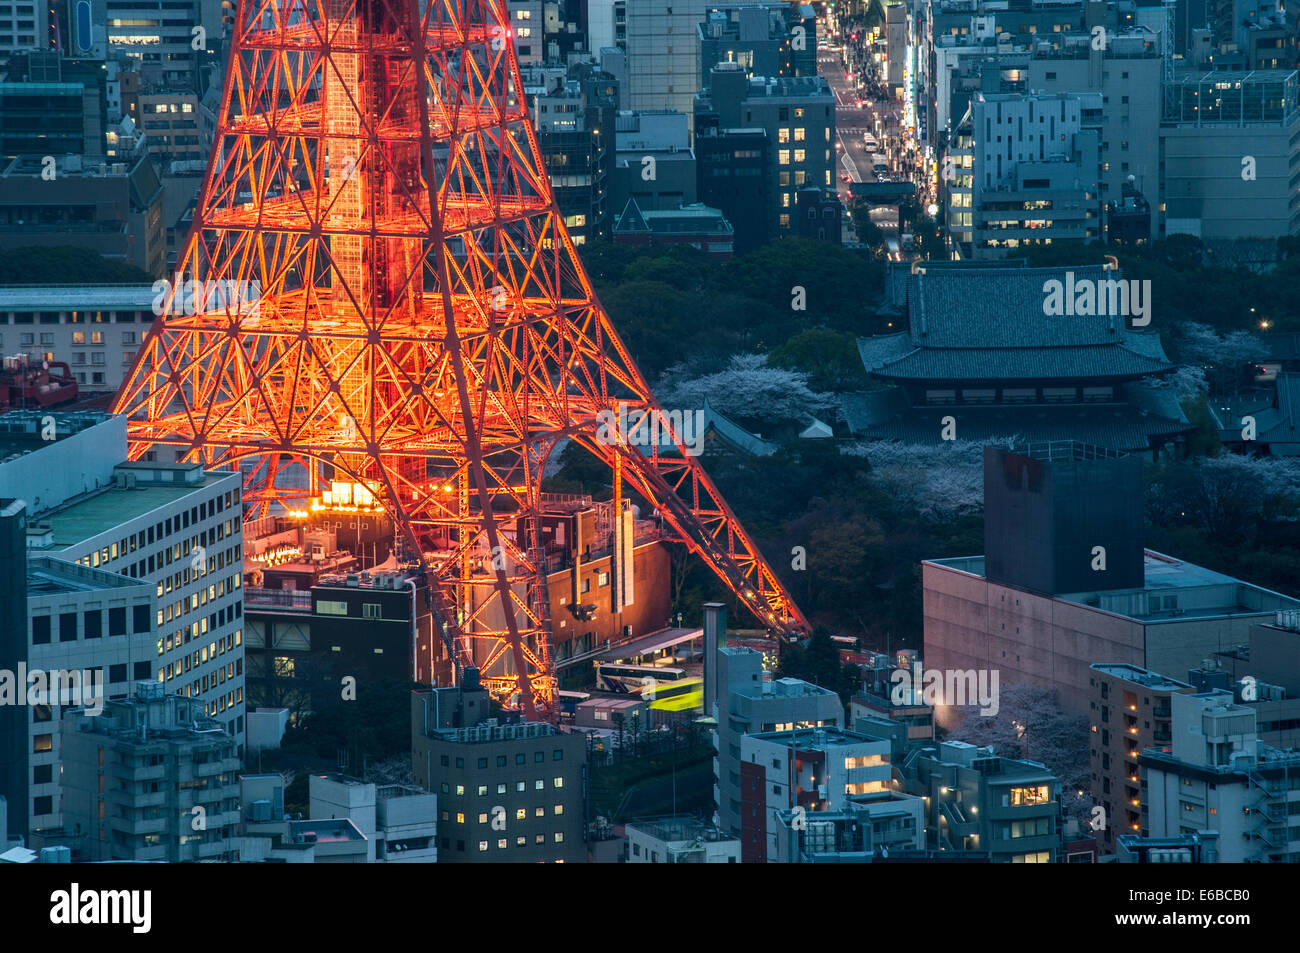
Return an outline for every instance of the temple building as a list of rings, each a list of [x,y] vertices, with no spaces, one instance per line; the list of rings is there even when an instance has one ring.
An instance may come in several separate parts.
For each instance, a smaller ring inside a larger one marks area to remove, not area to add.
[[[1175,453],[1193,428],[1164,378],[1174,370],[1150,321],[1149,287],[1125,280],[1113,264],[1070,268],[1030,268],[1008,262],[989,265],[929,262],[894,270],[886,278],[885,307],[897,311],[892,323],[907,330],[858,340],[865,370],[885,387],[845,396],[843,407],[851,432],[860,438],[897,440],[910,443],[1013,438],[1031,442],[1072,439],[1115,450],[1156,456]]]

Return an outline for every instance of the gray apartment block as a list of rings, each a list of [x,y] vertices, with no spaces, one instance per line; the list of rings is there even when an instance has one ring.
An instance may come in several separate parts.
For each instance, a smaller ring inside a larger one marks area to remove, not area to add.
[[[103,713],[95,717],[79,710],[68,711],[62,722],[63,745],[64,833],[79,837],[84,860],[178,861],[233,860],[239,816],[239,760],[235,742],[218,722],[203,715],[201,703],[165,691],[162,685],[143,681],[131,699],[107,702]]]
[[[927,748],[914,759],[906,779],[906,792],[926,798],[929,846],[949,850],[977,850],[990,852],[992,862],[1031,863],[1057,863],[1062,845],[1060,822],[1060,780],[1040,763],[997,757],[990,748],[954,741]]]
[[[741,826],[741,788],[739,777],[741,758],[741,740],[746,734],[806,728],[844,728],[844,708],[836,693],[797,679],[763,680],[762,654],[751,649],[722,647],[717,654],[719,696],[716,714],[718,727],[714,737],[716,752],[714,760],[715,800],[718,807],[719,827],[737,833]]]

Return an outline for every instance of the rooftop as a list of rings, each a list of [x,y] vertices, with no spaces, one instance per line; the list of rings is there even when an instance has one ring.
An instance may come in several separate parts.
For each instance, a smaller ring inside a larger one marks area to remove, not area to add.
[[[46,419],[53,416],[55,423],[54,435],[56,439],[62,439],[105,422],[112,415],[95,411],[62,412],[41,409],[37,410],[12,410],[0,415],[0,465],[14,454],[25,454],[49,445],[42,437]],[[0,312],[7,306],[0,297]]]
[[[669,816],[628,821],[624,828],[630,832],[640,832],[667,843],[699,840],[703,841],[718,842],[736,840],[733,836],[697,818],[685,816]]]
[[[190,495],[200,489],[210,487],[223,481],[233,481],[234,486],[242,485],[240,475],[233,472],[207,471],[202,480],[192,483],[154,483],[141,481],[131,488],[114,485],[44,514],[40,518],[41,523],[48,526],[52,534],[52,543],[40,548],[51,550],[66,549]]]
[[[317,843],[336,843],[366,841],[365,836],[350,819],[333,819],[289,821],[289,839],[300,844],[310,839]]]
[[[42,596],[126,588],[138,588],[147,591],[153,584],[126,576],[80,565],[51,557],[33,556],[27,559],[27,594],[29,598]]]
[[[888,748],[888,742],[877,738],[838,728],[825,727],[751,733],[748,737],[769,741],[775,741],[802,751],[821,751],[847,745],[875,744]]]
[[[750,697],[796,697],[835,696],[836,692],[796,678],[782,678],[769,681],[745,684],[731,690],[733,694]]]
[[[137,310],[152,310],[157,295],[150,284],[67,284],[63,285],[11,285],[0,287],[0,311],[13,310],[53,311],[90,309]]]
[[[1266,615],[1280,609],[1300,609],[1300,600],[1259,587],[1209,569],[1150,550],[1144,550],[1145,586],[1141,589],[1108,590],[1057,594],[1054,598],[1141,621],[1155,623],[1196,618],[1218,618],[1245,615]],[[984,577],[985,561],[983,556],[928,560],[924,562]],[[1133,594],[1177,595],[1172,605],[1166,606],[1153,600],[1133,600]]]
[[[1094,670],[1153,690],[1174,690],[1192,687],[1186,684],[1158,673],[1126,663],[1096,663],[1089,667]]]
[[[494,718],[482,724],[468,727],[431,730],[430,735],[446,741],[462,744],[476,744],[550,737],[560,734],[554,725],[541,722],[523,722],[515,724],[497,724]]]

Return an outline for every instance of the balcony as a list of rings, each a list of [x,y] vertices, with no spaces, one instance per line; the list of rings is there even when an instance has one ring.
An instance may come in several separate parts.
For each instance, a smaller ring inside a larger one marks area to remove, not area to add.
[[[120,762],[111,766],[111,777],[133,782],[163,780],[166,776],[167,764],[148,765],[142,762],[134,763],[124,763]]]
[[[310,612],[312,605],[310,591],[284,590],[277,590],[249,587],[243,588],[245,606],[250,609],[277,609],[304,612]]]

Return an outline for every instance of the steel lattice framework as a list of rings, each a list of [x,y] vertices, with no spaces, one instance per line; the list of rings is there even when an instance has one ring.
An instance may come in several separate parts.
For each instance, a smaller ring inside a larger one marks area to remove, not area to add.
[[[411,0],[239,0],[213,151],[192,229],[165,305],[118,396],[114,410],[128,414],[131,456],[162,446],[209,467],[245,465],[247,511],[264,513],[271,500],[303,507],[327,470],[388,511],[410,556],[423,561],[433,610],[457,666],[477,665],[493,692],[540,718],[552,710],[555,688],[539,521],[541,470],[557,441],[572,437],[657,508],[672,533],[703,558],[765,625],[784,633],[807,629],[806,622],[699,465],[682,447],[633,448],[615,428],[600,428],[601,411],[660,412],[653,395],[596,299],[559,214],[528,115],[504,0]],[[286,460],[306,465],[312,487],[288,490],[277,478]]]

